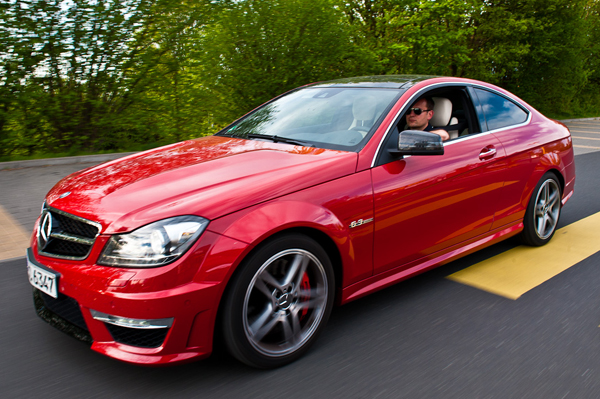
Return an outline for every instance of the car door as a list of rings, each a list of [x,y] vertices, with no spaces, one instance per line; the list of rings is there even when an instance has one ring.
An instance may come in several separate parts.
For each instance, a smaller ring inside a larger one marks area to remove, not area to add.
[[[433,258],[438,253],[488,232],[492,225],[503,185],[503,173],[499,167],[504,156],[502,144],[493,134],[479,133],[465,136],[445,143],[443,156],[411,156],[378,165],[372,169],[372,180],[374,196],[374,274],[401,266],[406,267],[423,258]]]
[[[493,228],[500,228],[523,218],[527,202],[523,197],[526,187],[539,159],[544,154],[540,144],[546,140],[547,133],[543,126],[530,126],[531,115],[527,108],[502,94],[486,88],[472,87],[468,90],[477,105],[477,114],[484,129],[494,134],[502,142],[506,155],[503,162],[502,169],[505,173],[503,194],[494,218]]]

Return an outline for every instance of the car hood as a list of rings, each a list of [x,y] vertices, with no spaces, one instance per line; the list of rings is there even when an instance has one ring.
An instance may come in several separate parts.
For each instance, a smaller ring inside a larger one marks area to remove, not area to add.
[[[212,136],[184,142],[136,154],[109,162],[69,175],[58,183],[48,194],[46,200],[49,206],[103,224],[102,232],[109,234],[130,231],[151,222],[173,216],[192,214],[204,217],[210,220],[271,199],[353,173],[356,167],[357,153],[321,149],[260,141]]]

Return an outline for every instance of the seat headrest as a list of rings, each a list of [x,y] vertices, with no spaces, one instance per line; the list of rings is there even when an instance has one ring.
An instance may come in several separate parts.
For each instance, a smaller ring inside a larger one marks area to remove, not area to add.
[[[446,98],[438,97],[433,97],[434,104],[434,114],[430,122],[432,126],[448,126],[452,113],[452,104],[450,100]]]
[[[355,99],[353,103],[352,113],[353,112],[354,119],[362,121],[369,121],[374,119],[376,110],[377,100],[372,96],[368,95],[364,95]]]

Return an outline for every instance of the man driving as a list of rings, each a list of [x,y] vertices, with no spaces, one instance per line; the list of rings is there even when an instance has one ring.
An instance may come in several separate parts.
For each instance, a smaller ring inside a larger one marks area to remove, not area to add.
[[[425,131],[437,134],[442,137],[442,141],[447,141],[450,137],[448,132],[442,129],[436,129],[429,123],[434,113],[434,100],[430,97],[423,97],[416,101],[406,112],[406,123],[409,129]]]

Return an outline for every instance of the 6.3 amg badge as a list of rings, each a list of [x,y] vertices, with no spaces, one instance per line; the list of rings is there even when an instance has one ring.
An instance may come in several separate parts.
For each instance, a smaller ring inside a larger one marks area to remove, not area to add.
[[[348,226],[351,228],[359,227],[360,226],[371,222],[375,219],[373,218],[369,218],[367,219],[360,219],[356,221],[354,221]]]

